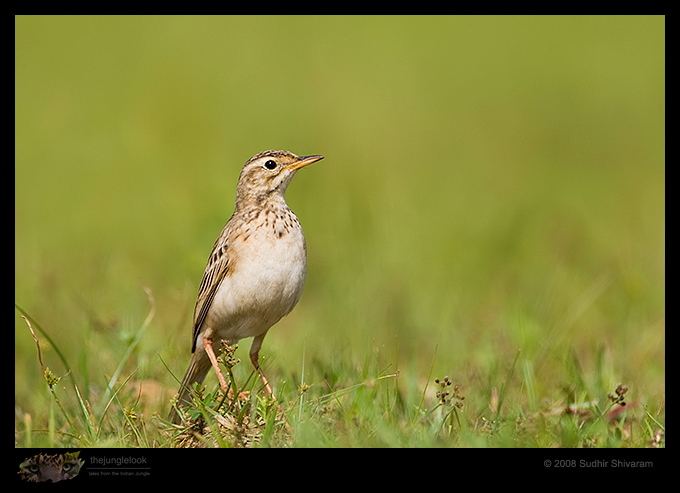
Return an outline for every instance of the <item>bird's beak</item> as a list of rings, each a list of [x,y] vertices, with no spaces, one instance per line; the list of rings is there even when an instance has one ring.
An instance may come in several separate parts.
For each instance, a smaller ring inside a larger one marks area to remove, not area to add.
[[[294,171],[313,163],[319,161],[325,157],[321,155],[313,155],[311,156],[306,156],[300,157],[300,160],[288,166],[287,169]]]

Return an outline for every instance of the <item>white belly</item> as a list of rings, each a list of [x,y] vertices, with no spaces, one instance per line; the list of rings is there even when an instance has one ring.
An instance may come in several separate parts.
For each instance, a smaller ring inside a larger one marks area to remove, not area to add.
[[[233,343],[240,339],[260,335],[293,309],[300,298],[306,275],[306,252],[304,236],[301,228],[292,228],[283,236],[279,238],[275,229],[262,227],[252,232],[246,239],[234,240],[229,272],[218,289],[208,315],[209,328],[221,338]]]

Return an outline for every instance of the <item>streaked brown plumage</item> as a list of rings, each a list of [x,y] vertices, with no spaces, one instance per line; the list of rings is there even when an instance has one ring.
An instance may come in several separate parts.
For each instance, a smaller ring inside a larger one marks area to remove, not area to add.
[[[245,163],[239,178],[234,212],[214,244],[200,286],[194,313],[192,348],[193,356],[178,393],[177,406],[185,405],[194,382],[202,383],[211,366],[217,367],[213,348],[220,349],[222,339],[231,345],[244,338],[254,337],[249,356],[254,366],[258,370],[267,390],[272,391],[258,364],[258,353],[268,329],[291,311],[300,298],[306,274],[306,242],[300,223],[285,201],[285,191],[297,170],[323,158],[319,156],[299,157],[287,151],[265,151],[254,156]],[[181,419],[173,407],[169,419],[176,423]],[[217,366],[218,377],[224,389],[224,380]]]

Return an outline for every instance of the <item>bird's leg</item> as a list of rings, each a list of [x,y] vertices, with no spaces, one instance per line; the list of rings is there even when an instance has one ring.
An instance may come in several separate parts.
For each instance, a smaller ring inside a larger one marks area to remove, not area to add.
[[[213,339],[204,336],[203,341],[204,348],[217,375],[222,391],[226,394],[228,390],[228,386],[220,368],[212,346],[213,344]]]
[[[258,372],[261,379],[264,385],[269,397],[276,401],[276,398],[268,381],[264,373],[260,367],[258,359],[259,357],[259,349],[258,351],[250,353],[250,358],[253,365]]]
[[[250,351],[250,358],[252,363],[254,367],[258,372],[261,379],[269,396],[275,401],[277,400],[274,395],[271,387],[259,364],[258,357],[259,359],[259,351],[263,342],[266,332],[265,333],[255,337],[252,344]]]
[[[264,373],[260,367],[258,359],[259,355],[259,348],[263,337],[257,341],[258,337],[254,342],[250,354],[250,358],[253,365],[257,370],[261,379],[270,398],[277,403],[277,417],[281,418],[285,428],[289,433],[291,429],[287,422],[281,406],[278,402],[266,377]]]

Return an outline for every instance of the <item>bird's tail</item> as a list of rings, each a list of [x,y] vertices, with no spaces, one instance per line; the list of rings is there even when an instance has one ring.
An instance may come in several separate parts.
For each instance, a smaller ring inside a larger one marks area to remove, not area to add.
[[[176,403],[171,409],[168,418],[168,420],[177,425],[181,420],[180,416],[176,408],[181,408],[190,402],[190,395],[194,383],[202,383],[211,367],[211,364],[206,354],[201,351],[195,351],[188,369],[183,379],[178,392]],[[201,359],[199,355],[204,356]]]

